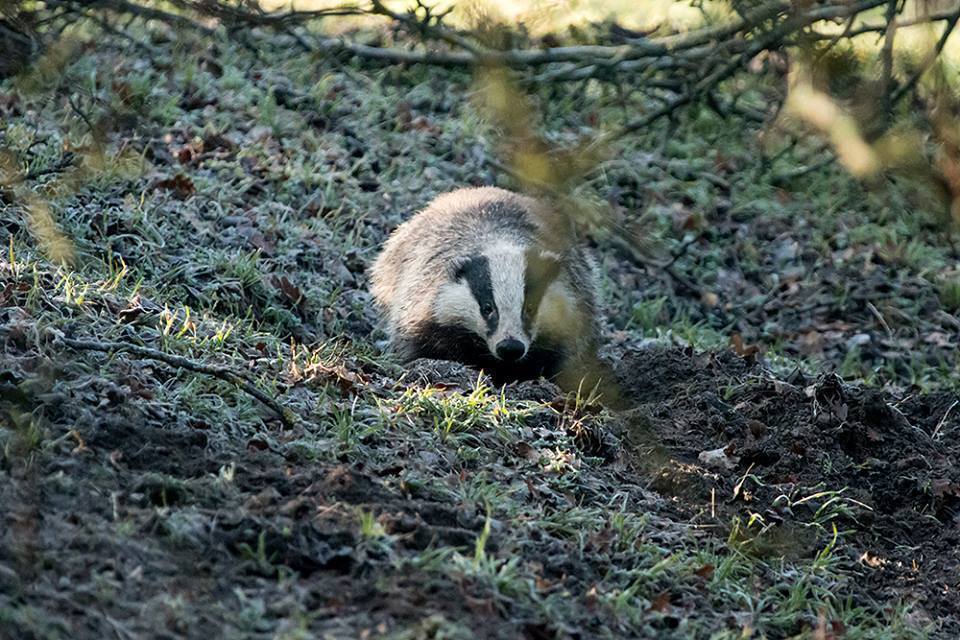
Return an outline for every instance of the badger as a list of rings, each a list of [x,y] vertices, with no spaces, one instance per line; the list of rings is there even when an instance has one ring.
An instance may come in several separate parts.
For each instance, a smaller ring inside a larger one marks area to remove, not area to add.
[[[420,357],[456,361],[484,370],[499,384],[543,376],[565,386],[574,386],[595,360],[598,340],[596,266],[586,251],[573,240],[573,227],[547,202],[494,187],[462,188],[439,196],[394,231],[371,267],[371,293],[383,313],[391,350],[406,362]]]

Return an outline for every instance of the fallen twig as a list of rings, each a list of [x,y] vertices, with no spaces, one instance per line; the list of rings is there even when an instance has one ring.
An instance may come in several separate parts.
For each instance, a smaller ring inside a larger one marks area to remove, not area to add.
[[[70,338],[55,330],[47,329],[54,341],[75,350],[95,351],[104,353],[127,352],[139,357],[160,361],[172,366],[212,376],[233,384],[271,409],[289,429],[295,427],[298,421],[296,414],[262,391],[241,374],[227,367],[200,363],[184,357],[147,347],[126,343]]]
[[[950,414],[960,401],[954,401],[948,408],[932,433],[931,436],[932,439],[937,439]]]
[[[65,152],[55,163],[43,168],[33,170],[24,174],[15,174],[10,178],[6,180],[0,180],[0,187],[9,187],[47,175],[61,173],[76,164],[77,156],[71,152]]]
[[[808,175],[826,167],[833,163],[836,159],[836,155],[828,151],[828,155],[818,160],[805,165],[802,165],[794,169],[775,174],[770,177],[771,184],[778,186],[795,179]]]

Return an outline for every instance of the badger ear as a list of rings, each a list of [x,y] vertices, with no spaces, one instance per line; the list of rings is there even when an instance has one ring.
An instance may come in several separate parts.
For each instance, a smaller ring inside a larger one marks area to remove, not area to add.
[[[475,258],[474,256],[458,256],[449,262],[447,268],[448,275],[451,280],[457,281],[465,277],[467,271],[473,263]]]

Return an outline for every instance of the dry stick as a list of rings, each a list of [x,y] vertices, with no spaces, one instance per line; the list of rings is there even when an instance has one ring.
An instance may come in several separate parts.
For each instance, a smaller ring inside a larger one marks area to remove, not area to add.
[[[885,16],[886,30],[883,44],[880,54],[882,69],[881,75],[882,81],[882,118],[886,121],[890,116],[891,108],[893,104],[891,90],[893,79],[893,49],[896,30],[895,20],[899,0],[888,0]]]
[[[882,314],[879,310],[873,303],[868,301],[867,304],[868,309],[880,323],[887,333],[888,337],[893,338],[894,334],[891,328]]]
[[[364,59],[381,61],[389,63],[412,64],[424,64],[449,67],[457,67],[472,66],[476,64],[476,57],[470,53],[462,52],[423,52],[365,45],[335,38],[321,38],[316,40],[316,48],[322,51],[330,53],[348,53]]]
[[[62,173],[76,164],[77,158],[74,153],[68,151],[55,163],[47,167],[31,171],[24,174],[16,174],[6,180],[0,180],[0,187],[8,187],[38,178],[46,175]]]
[[[743,18],[721,25],[655,39],[636,39],[625,45],[587,45],[531,49],[514,49],[503,51],[485,49],[444,28],[434,25],[424,28],[427,34],[465,49],[465,52],[419,52],[390,48],[357,45],[334,39],[321,40],[321,47],[330,50],[339,48],[361,57],[394,62],[434,64],[453,66],[469,66],[494,63],[512,67],[538,66],[561,62],[606,63],[626,62],[642,58],[668,55],[723,41],[750,27],[778,16],[791,8],[791,3],[783,0],[774,0],[763,5]],[[796,16],[803,25],[830,18],[849,15],[880,4],[886,0],[863,0],[852,7],[845,3],[825,6]],[[409,24],[411,19],[389,11],[375,10],[372,12],[393,17]]]
[[[946,411],[934,430],[931,435],[931,439],[937,439],[941,430],[945,424],[952,410],[956,407],[960,400],[953,402]]]
[[[647,259],[638,251],[636,245],[620,234],[613,234],[607,240],[613,247],[617,249],[628,259],[638,265],[658,269],[667,274],[680,288],[693,297],[702,298],[705,292],[675,270],[675,260],[670,260],[667,264]]]
[[[489,52],[458,34],[445,28],[438,22],[432,26],[416,19],[412,14],[400,14],[389,9],[379,0],[372,0],[372,13],[386,16],[402,24],[423,34],[431,36],[463,49],[476,56],[483,56]]]
[[[48,329],[55,343],[61,343],[75,350],[95,351],[105,353],[128,352],[139,357],[160,361],[172,366],[212,376],[235,385],[265,405],[277,415],[287,428],[294,428],[298,422],[296,414],[262,391],[240,374],[228,367],[199,363],[184,357],[168,353],[155,349],[132,344],[69,338],[56,330]]]
[[[596,64],[599,71],[609,73],[611,67],[628,66],[631,61],[679,54],[699,48],[708,49],[762,23],[785,14],[794,4],[788,0],[771,0],[742,17],[724,24],[700,28],[689,32],[650,39],[644,38],[632,39],[623,45],[588,45],[499,51],[488,49],[441,25],[425,25],[412,16],[405,16],[388,9],[376,0],[371,8],[362,9],[352,4],[314,11],[293,11],[275,14],[242,10],[215,0],[200,1],[174,0],[176,6],[209,16],[257,25],[288,25],[336,15],[374,14],[387,16],[409,26],[415,25],[426,35],[446,42],[463,50],[446,52],[416,51],[364,45],[331,38],[318,40],[318,47],[324,51],[349,53],[358,57],[386,62],[414,64],[419,63],[446,66],[470,66],[493,63],[517,68],[567,62]],[[100,7],[195,29],[207,35],[213,34],[216,30],[182,16],[129,0],[94,0],[86,8]],[[831,4],[787,18],[787,22],[797,20],[798,28],[820,20],[853,15],[863,10],[881,4],[887,0],[863,0],[852,6],[846,3]],[[70,6],[69,0],[50,0],[53,4]]]
[[[105,19],[97,15],[93,11],[82,14],[86,17],[91,20],[100,27],[100,29],[113,36],[118,37],[127,41],[137,48],[142,50],[147,54],[153,57],[158,57],[157,50],[150,45],[137,39],[128,33],[126,28],[122,29],[118,29],[114,27]],[[130,20],[137,20],[137,16],[131,14]]]
[[[349,50],[361,57],[400,62],[419,62],[429,64],[473,66],[479,64],[499,64],[512,67],[537,66],[560,62],[574,62],[593,63],[623,61],[646,57],[656,57],[689,49],[728,38],[750,25],[775,17],[790,8],[791,3],[784,0],[772,0],[744,17],[728,23],[655,39],[636,39],[625,45],[585,45],[556,47],[541,49],[514,49],[503,51],[487,49],[440,25],[424,25],[413,18],[393,12],[376,0],[371,13],[387,16],[408,26],[413,25],[427,35],[464,49],[467,53],[439,55],[431,52],[417,52],[381,47],[363,47]],[[339,41],[327,40],[323,44],[329,49]]]
[[[851,28],[837,34],[832,34],[817,32],[812,32],[804,36],[804,41],[815,41],[832,40],[838,37],[846,37],[851,38],[870,33],[883,33],[887,31],[887,24],[865,24],[855,28]],[[935,12],[913,18],[895,21],[893,26],[898,29],[937,22],[952,20],[957,10],[951,10]],[[794,41],[788,44],[796,44]]]
[[[125,0],[95,0],[89,4],[88,8],[100,7],[118,12],[132,14],[144,19],[153,19],[182,27],[196,30],[207,36],[215,35],[215,30],[198,23],[184,16]],[[57,4],[69,4],[58,0]]]
[[[365,15],[369,14],[370,10],[362,8],[355,4],[349,4],[313,10],[292,10],[281,12],[264,11],[258,4],[253,2],[254,10],[245,10],[237,6],[216,0],[171,0],[172,4],[182,9],[217,18],[224,21],[259,26],[282,26],[301,23],[316,19],[335,17]]]
[[[830,152],[830,154],[814,162],[786,171],[772,175],[769,179],[771,184],[775,185],[779,185],[815,172],[830,165],[836,160],[836,156]],[[821,152],[828,151],[829,145],[821,145],[821,148],[814,155]]]
[[[671,35],[653,39],[643,38],[628,39],[626,45],[613,46],[607,45],[591,45],[553,48],[540,51],[517,51],[501,52],[489,50],[470,42],[460,35],[439,25],[428,26],[421,23],[411,16],[404,16],[390,10],[382,4],[381,0],[373,0],[373,13],[384,15],[409,26],[414,26],[425,33],[476,54],[480,58],[489,60],[505,53],[518,63],[533,64],[541,64],[560,61],[587,61],[601,59],[612,61],[651,56],[660,56],[727,39],[747,27],[775,17],[791,8],[791,2],[784,0],[770,0],[744,16],[724,24],[705,27],[681,34]]]
[[[857,17],[857,14],[852,14],[847,20],[844,30],[829,38],[829,43],[818,52],[816,59],[818,63],[823,60],[826,55],[844,38],[848,38],[852,37],[850,34]]]

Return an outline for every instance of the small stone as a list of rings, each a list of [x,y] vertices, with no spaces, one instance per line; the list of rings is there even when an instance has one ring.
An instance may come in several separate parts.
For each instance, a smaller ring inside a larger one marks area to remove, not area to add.
[[[739,457],[731,455],[728,451],[729,446],[712,450],[708,450],[700,452],[698,459],[701,463],[710,468],[728,471],[734,469],[739,462]]]

